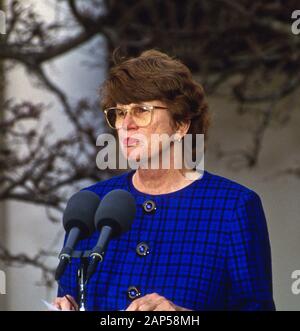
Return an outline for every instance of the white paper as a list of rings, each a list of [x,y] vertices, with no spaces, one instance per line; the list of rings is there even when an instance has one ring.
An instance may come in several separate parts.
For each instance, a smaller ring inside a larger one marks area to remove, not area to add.
[[[59,309],[55,306],[42,299],[41,301],[43,302],[50,312],[51,311],[63,311]]]

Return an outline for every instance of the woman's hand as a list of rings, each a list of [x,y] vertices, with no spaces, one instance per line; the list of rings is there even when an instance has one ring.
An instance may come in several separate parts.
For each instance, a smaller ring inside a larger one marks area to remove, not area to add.
[[[67,295],[63,297],[56,297],[52,304],[58,309],[60,310],[77,311],[78,309],[78,305],[73,297],[69,295]]]
[[[176,305],[172,302],[168,300],[164,297],[156,293],[151,293],[140,298],[136,299],[130,304],[126,310],[127,311],[187,311],[190,310]]]

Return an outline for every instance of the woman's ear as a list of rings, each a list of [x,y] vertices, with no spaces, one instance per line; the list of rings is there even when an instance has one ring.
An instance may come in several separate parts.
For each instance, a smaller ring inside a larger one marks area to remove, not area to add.
[[[178,123],[177,124],[176,132],[182,137],[187,134],[188,131],[191,123],[191,120],[189,120],[184,122]]]

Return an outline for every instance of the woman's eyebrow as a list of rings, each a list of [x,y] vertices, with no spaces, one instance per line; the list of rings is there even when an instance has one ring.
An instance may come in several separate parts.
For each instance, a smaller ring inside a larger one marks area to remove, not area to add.
[[[152,105],[148,105],[142,102],[140,103],[131,103],[133,104],[129,107],[131,108],[137,106],[150,106]],[[126,109],[126,106],[124,105],[119,105],[121,106],[116,106],[116,108],[118,108],[123,109],[121,108]]]

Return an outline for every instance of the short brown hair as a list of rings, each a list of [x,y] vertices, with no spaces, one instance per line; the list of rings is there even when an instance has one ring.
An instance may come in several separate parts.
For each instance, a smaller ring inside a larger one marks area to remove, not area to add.
[[[113,59],[114,65],[110,70],[107,78],[104,82],[100,90],[101,96],[101,105],[103,109],[116,106],[117,103],[122,104],[126,104],[157,100],[164,102],[169,108],[171,117],[175,123],[179,123],[191,120],[191,124],[187,133],[192,134],[193,144],[193,159],[195,159],[195,139],[196,135],[201,133],[205,135],[205,141],[207,138],[207,131],[210,124],[210,117],[203,87],[199,83],[194,80],[190,71],[182,62],[164,53],[154,49],[150,49],[141,53],[138,57],[130,58],[122,58],[115,54]]]

